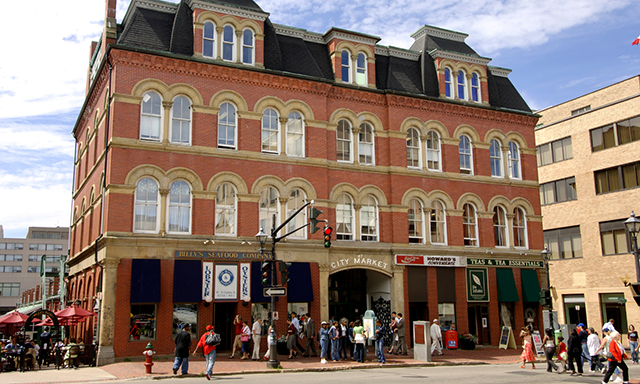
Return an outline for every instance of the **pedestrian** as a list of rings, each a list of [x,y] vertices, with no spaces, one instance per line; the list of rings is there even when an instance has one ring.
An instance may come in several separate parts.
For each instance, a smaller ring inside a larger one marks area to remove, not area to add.
[[[295,326],[293,323],[292,319],[287,319],[287,326],[288,324],[287,331],[287,349],[288,347],[290,353],[288,358],[290,359],[294,358],[297,354],[296,348],[296,344],[297,334]]]
[[[296,312],[291,312],[291,316],[292,322],[296,330],[296,337],[295,339],[297,351],[301,351],[300,352],[304,351],[304,349],[300,343],[299,338],[298,340],[298,335],[305,335],[300,331],[301,326]]]
[[[310,353],[313,353],[312,357],[317,357],[317,351],[315,345],[315,335],[316,337],[315,323],[308,312],[304,315],[305,319],[305,323],[304,334],[306,338],[306,345],[305,350],[303,356],[310,357]]]
[[[49,360],[50,352],[52,348],[51,339],[51,335],[49,331],[49,327],[44,327],[44,329],[40,336],[41,346],[41,351],[39,357],[39,364],[40,368],[43,364],[49,365]]]
[[[635,329],[634,325],[629,325],[628,330],[628,335],[630,350],[631,354],[632,364],[638,364],[638,350],[639,346],[638,341],[638,334],[636,330]]]
[[[236,315],[233,321],[234,331],[234,340],[232,348],[232,352],[230,356],[227,358],[231,359],[235,357],[235,355],[236,347],[241,348],[242,343],[241,342],[241,335],[243,326],[242,322],[242,318],[240,315]]]
[[[251,331],[248,325],[248,324],[247,320],[244,320],[242,324],[243,326],[241,332],[241,349],[242,355],[241,359],[243,360],[249,358],[249,344],[251,336]]]
[[[259,360],[261,339],[262,333],[262,321],[261,317],[258,317],[252,326],[252,337],[253,345],[252,360],[256,361]]]
[[[600,357],[597,352],[601,344],[599,337],[597,333],[593,327],[588,327],[589,335],[587,339],[587,343],[589,354],[591,359],[591,363],[589,372],[595,372],[596,370],[601,371],[603,374],[606,370],[604,366],[600,360]]]
[[[441,344],[442,335],[441,330],[438,318],[434,319],[430,328],[431,350],[430,354],[433,355],[433,352],[437,349],[439,355],[443,355]]]
[[[340,322],[339,329],[339,356],[341,360],[347,360],[347,351],[349,350],[349,357],[350,357],[351,352],[349,349],[350,342],[349,340],[348,327],[348,321],[346,318],[342,318]],[[334,324],[331,321],[330,324]]]
[[[190,351],[191,342],[191,338],[190,329],[191,325],[188,323],[183,323],[180,332],[176,335],[175,342],[176,345],[174,354],[175,358],[173,368],[173,374],[175,375],[180,367],[182,367],[182,375],[187,375],[188,373],[189,364],[188,360]]]
[[[529,369],[535,369],[535,362],[536,358],[534,354],[533,343],[532,337],[528,327],[521,327],[520,337],[523,338],[523,352],[521,353],[522,365],[519,367],[525,369],[526,362],[530,362],[533,366]]]
[[[616,331],[612,331],[610,334],[611,340],[609,344],[609,353],[608,358],[609,364],[609,368],[604,376],[603,383],[608,383],[610,378],[614,372],[616,368],[622,369],[623,379],[623,383],[628,384],[629,378],[628,368],[624,360],[625,355],[624,348],[620,342],[622,336]]]
[[[568,358],[569,368],[572,372],[571,371],[571,375],[575,375],[576,371],[572,361],[574,361],[577,366],[578,370],[578,376],[582,376],[583,372],[582,359],[581,360],[582,350],[581,343],[576,328],[571,333],[567,344],[568,350]]]
[[[382,324],[381,320],[377,318],[376,323],[376,327],[374,341],[375,339],[375,346],[377,358],[379,363],[385,363],[386,361],[384,354],[384,337],[386,334],[386,328]]]
[[[562,336],[558,336],[558,346],[557,350],[558,362],[561,366],[561,369],[558,370],[559,375],[560,374],[565,372],[567,368],[566,365],[568,358],[568,354],[566,345],[564,342],[564,337]]]
[[[364,347],[366,340],[367,335],[362,325],[360,320],[356,320],[354,323],[353,334],[355,345],[355,352],[354,356],[357,362],[364,363]]]
[[[264,356],[264,360],[268,361],[270,356],[272,340],[273,338],[272,333],[271,335],[272,326],[270,325],[267,331],[267,351]]]
[[[399,340],[399,338],[397,332],[396,316],[396,312],[394,310],[391,315],[391,321],[389,325],[392,335],[392,343],[391,347],[388,351],[389,354],[393,354],[396,349],[397,351],[397,347]]]
[[[558,371],[558,366],[552,361],[556,351],[556,347],[554,339],[553,332],[551,328],[547,328],[545,331],[545,335],[542,342],[544,350],[547,363],[547,372],[553,372],[553,370]]]
[[[206,362],[206,369],[205,376],[209,381],[212,374],[212,370],[215,363],[216,357],[216,343],[210,337],[210,342],[208,342],[207,337],[211,335],[215,335],[214,328],[212,325],[207,325],[205,334],[204,332],[194,350],[192,355],[195,356],[199,347],[202,347]]]
[[[348,330],[349,343],[349,347],[350,359],[351,357],[353,361],[356,361],[355,350],[355,344],[354,340],[353,335],[354,322],[352,321],[347,325],[349,325]]]
[[[339,346],[339,339],[338,322],[334,320],[334,322],[329,330],[329,338],[331,341],[332,346],[331,349],[331,357],[333,362],[337,362],[340,361]]]
[[[585,360],[591,363],[591,358],[589,354],[588,346],[587,342],[588,336],[589,335],[584,323],[579,323],[578,326],[578,334],[580,341],[582,350],[581,359],[583,365],[584,367],[585,361]]]
[[[604,335],[601,345],[598,349],[597,352],[603,351],[604,355],[608,357],[610,352],[610,345],[613,340],[613,336],[614,332],[617,332],[611,323],[610,319],[609,323],[605,324],[602,331]],[[620,374],[620,369],[616,366],[613,373],[617,376],[613,382],[620,383],[623,381],[619,376]],[[611,363],[609,361],[609,367],[611,367]]]
[[[326,321],[322,321],[321,326],[319,333],[319,340],[321,352],[320,355],[322,364],[326,364],[327,360],[326,359],[328,350],[329,342],[329,332],[328,325]]]
[[[397,354],[407,355],[407,349],[405,333],[405,322],[402,313],[397,313],[397,319],[396,323],[398,336],[398,346],[394,353]]]

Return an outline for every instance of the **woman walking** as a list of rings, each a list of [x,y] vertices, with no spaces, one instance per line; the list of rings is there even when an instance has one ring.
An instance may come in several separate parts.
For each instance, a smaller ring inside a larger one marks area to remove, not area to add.
[[[603,383],[608,383],[610,378],[613,374],[616,368],[621,368],[623,375],[623,384],[628,384],[629,379],[628,368],[624,360],[625,354],[624,349],[620,343],[621,335],[616,331],[612,331],[610,334],[611,340],[609,344],[609,352],[611,357],[608,357],[609,364],[609,368],[604,377]]]
[[[574,329],[571,333],[568,342],[568,358],[569,368],[572,372],[571,375],[577,374],[573,363],[574,359],[578,369],[578,376],[582,376],[583,372],[582,359],[581,360],[582,352],[581,342],[576,330]]]
[[[638,364],[638,334],[633,325],[629,325],[628,330],[629,328],[628,335],[629,342],[631,354],[632,364]]]
[[[247,320],[244,320],[242,324],[243,324],[243,327],[241,332],[241,336],[240,340],[242,344],[241,347],[242,355],[241,359],[248,359],[249,357],[249,344],[251,333]]]
[[[535,360],[536,358],[533,351],[533,342],[531,334],[527,327],[521,327],[520,337],[523,338],[524,343],[523,348],[524,349],[521,355],[522,363],[520,367],[524,369],[526,362],[530,362],[533,366],[529,369],[535,369]]]
[[[287,333],[287,347],[289,350],[290,354],[288,358],[290,359],[294,358],[297,354],[297,351],[295,351],[296,345],[296,339],[297,335],[295,326],[292,322],[291,319],[287,319],[287,326],[288,324]]]
[[[547,364],[547,372],[553,372],[553,370],[558,371],[558,366],[554,363],[553,358],[556,351],[556,347],[553,335],[553,332],[551,328],[547,328],[545,331],[545,335],[543,339],[543,346],[546,358]]]

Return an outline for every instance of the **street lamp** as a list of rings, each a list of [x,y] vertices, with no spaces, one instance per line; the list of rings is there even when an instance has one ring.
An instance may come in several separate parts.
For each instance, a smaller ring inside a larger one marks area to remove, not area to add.
[[[270,330],[268,341],[270,351],[269,352],[269,359],[267,362],[267,368],[279,368],[279,363],[277,357],[277,338],[275,328],[275,321],[274,317],[275,305],[275,296],[271,296],[271,303],[270,310],[271,314],[270,319]],[[260,246],[260,252],[262,259],[265,259],[264,251],[265,251],[264,247],[268,236],[261,227],[259,231],[255,236]],[[273,243],[270,264],[271,262],[271,274],[272,282],[275,282],[275,239],[273,235],[273,229],[272,232],[272,237]],[[275,223],[275,217],[274,219],[274,225]]]
[[[546,245],[544,249],[541,253],[543,257],[545,263],[547,278],[547,287],[549,294],[549,299],[547,303],[549,310],[549,326],[553,334],[554,329],[553,318],[553,306],[551,294],[550,276],[549,267],[549,263],[552,256],[552,252],[548,250]]]
[[[634,212],[632,211],[631,215],[625,222],[626,229],[630,236],[636,272],[636,282],[640,284],[640,267],[638,259],[638,254],[637,237],[640,230],[640,219],[636,218]]]

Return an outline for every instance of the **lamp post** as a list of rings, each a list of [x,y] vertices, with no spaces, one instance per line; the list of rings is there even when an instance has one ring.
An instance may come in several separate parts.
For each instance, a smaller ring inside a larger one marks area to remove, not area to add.
[[[551,294],[550,276],[549,267],[549,263],[551,259],[552,253],[545,245],[544,249],[541,253],[543,257],[545,263],[547,278],[547,288],[549,292],[549,299],[547,304],[549,309],[549,327],[553,333],[554,332],[553,315],[553,306]]]
[[[279,366],[277,355],[277,338],[275,328],[274,309],[275,311],[275,296],[271,296],[270,314],[271,312],[270,321],[270,331],[268,340],[270,352],[269,353],[269,359],[267,362],[267,367],[277,369]],[[264,253],[265,249],[264,248],[268,236],[261,227],[259,231],[255,236],[260,246],[260,253],[263,259],[265,258]],[[271,280],[273,284],[276,278],[275,273],[275,239],[273,239],[271,258],[270,262],[271,264]]]
[[[640,219],[636,218],[633,210],[630,216],[625,222],[625,225],[631,241],[632,249],[634,257],[634,261],[636,272],[636,282],[640,284],[640,267],[638,257],[638,252],[637,237],[640,230]]]

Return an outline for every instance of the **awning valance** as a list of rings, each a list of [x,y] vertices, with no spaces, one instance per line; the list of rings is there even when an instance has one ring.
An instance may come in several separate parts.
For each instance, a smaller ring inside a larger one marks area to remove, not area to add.
[[[510,268],[496,268],[496,272],[498,300],[500,302],[520,302],[516,287],[512,269]]]

